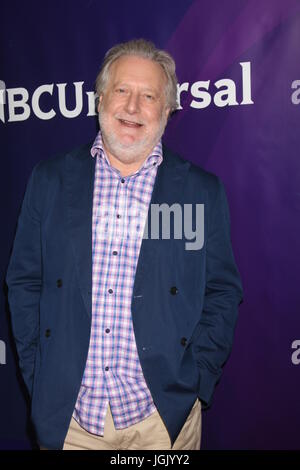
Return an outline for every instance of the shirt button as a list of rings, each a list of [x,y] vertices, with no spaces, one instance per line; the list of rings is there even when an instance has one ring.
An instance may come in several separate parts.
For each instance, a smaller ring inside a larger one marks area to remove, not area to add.
[[[123,177],[121,180],[121,183],[124,183],[125,181],[125,179]]]
[[[113,255],[117,255],[119,253],[117,251],[113,251]]]
[[[178,292],[178,288],[176,286],[172,286],[170,289],[170,293],[173,295],[176,295]]]
[[[105,368],[105,371],[108,371],[109,369],[109,367],[107,365]]]
[[[110,329],[108,328],[104,331],[107,333],[111,332],[110,331]]]
[[[121,215],[119,214],[117,214],[117,218],[120,219],[121,217]]]
[[[114,290],[110,289],[108,291],[110,294],[114,292],[112,291]]]
[[[182,346],[186,346],[187,342],[187,338],[184,337],[180,339],[182,340],[180,341]]]

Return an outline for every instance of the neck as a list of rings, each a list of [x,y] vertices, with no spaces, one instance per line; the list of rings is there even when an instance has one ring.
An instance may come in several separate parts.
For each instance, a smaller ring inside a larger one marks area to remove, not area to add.
[[[127,162],[126,159],[121,159],[112,154],[107,148],[107,147],[103,141],[103,144],[106,154],[111,165],[111,166],[115,168],[120,172],[121,176],[125,177],[134,173],[139,170],[151,152],[151,148],[148,153],[148,151],[143,153],[141,157],[132,161]]]

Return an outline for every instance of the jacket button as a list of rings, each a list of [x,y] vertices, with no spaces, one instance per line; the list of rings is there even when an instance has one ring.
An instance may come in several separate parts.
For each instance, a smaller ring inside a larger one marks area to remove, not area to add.
[[[48,338],[51,336],[51,330],[50,329],[46,329],[45,333],[45,337]]]
[[[181,341],[181,345],[183,346],[186,346],[187,342],[187,338],[183,337],[182,336],[180,343]]]
[[[62,279],[58,279],[56,282],[58,288],[62,287]]]
[[[178,290],[176,286],[172,286],[170,289],[170,293],[173,295],[176,295],[178,292]]]

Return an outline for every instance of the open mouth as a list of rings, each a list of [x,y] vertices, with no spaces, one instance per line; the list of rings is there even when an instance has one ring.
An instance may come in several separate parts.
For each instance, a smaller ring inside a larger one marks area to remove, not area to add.
[[[142,124],[138,122],[131,121],[123,119],[119,119],[119,122],[123,125],[127,127],[135,128],[139,128],[142,127],[143,124]]]

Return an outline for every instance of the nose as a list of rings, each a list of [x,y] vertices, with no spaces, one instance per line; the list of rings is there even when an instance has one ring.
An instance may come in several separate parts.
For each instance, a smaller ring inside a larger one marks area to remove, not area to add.
[[[129,94],[127,100],[125,104],[125,109],[128,113],[129,114],[134,114],[138,112],[139,110],[139,97],[138,93],[132,92],[130,93]]]

